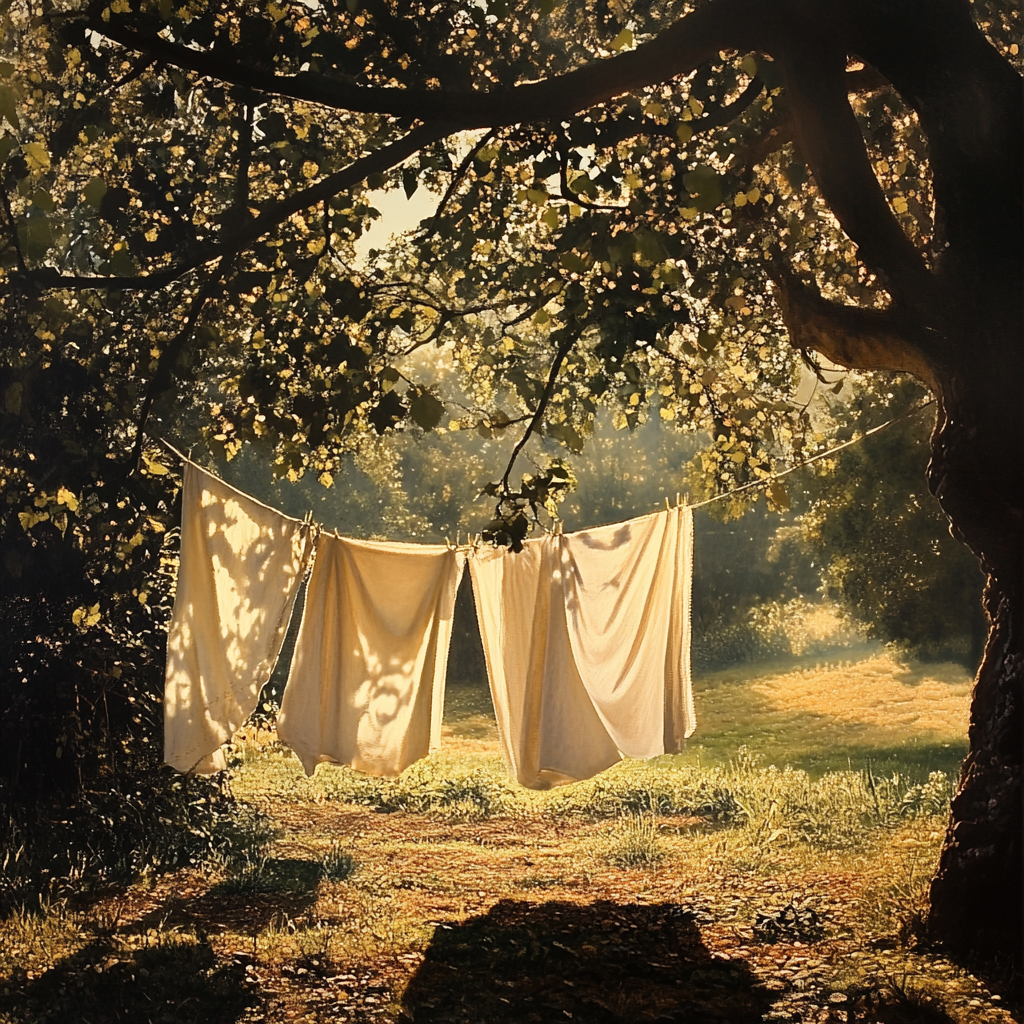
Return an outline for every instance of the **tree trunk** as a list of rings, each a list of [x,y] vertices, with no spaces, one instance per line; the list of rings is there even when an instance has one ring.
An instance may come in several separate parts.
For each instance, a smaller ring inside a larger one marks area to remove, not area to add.
[[[932,882],[929,933],[955,952],[976,956],[1021,972],[1022,920],[1024,863],[1021,770],[1022,717],[1021,712],[1022,659],[1020,599],[1012,599],[997,582],[990,581],[985,600],[994,621],[973,695],[970,730],[970,751],[963,765],[937,873]]]
[[[954,533],[976,552],[988,577],[984,601],[990,630],[972,699],[968,755],[962,767],[938,870],[931,886],[929,933],[951,951],[1021,977],[1024,939],[1024,813],[1022,779],[1024,756],[1024,649],[1024,503],[1021,499],[1021,468],[1024,455],[1021,402],[1024,392],[1019,323],[1013,325],[1016,294],[1004,309],[1011,315],[1003,346],[977,345],[971,367],[944,382],[942,409],[933,439],[930,485],[952,521]],[[1000,357],[990,361],[978,355],[985,349],[1000,351]]]

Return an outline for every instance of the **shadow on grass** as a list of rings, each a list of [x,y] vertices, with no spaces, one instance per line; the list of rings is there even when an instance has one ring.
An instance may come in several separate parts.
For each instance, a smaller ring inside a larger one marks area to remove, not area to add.
[[[320,862],[296,859],[266,858],[235,871],[202,895],[188,899],[172,899],[138,919],[126,931],[144,934],[149,929],[170,926],[192,928],[208,933],[230,930],[242,934],[254,934],[273,924],[295,918],[310,908],[317,898],[317,886],[325,870]]]
[[[7,982],[8,995],[0,996],[0,1019],[21,1024],[49,1024],[87,1021],[91,1024],[229,1024],[238,1020],[247,1009],[260,1001],[253,985],[246,980],[244,966],[217,963],[209,944],[181,939],[140,950],[126,950],[107,941],[96,941],[59,963],[40,978],[28,979],[23,971],[16,971]]]
[[[795,757],[789,762],[793,767],[805,770],[814,777],[833,771],[870,769],[876,776],[887,776],[896,772],[924,781],[932,771],[943,771],[954,781],[958,776],[961,764],[968,751],[966,738],[961,742],[922,742],[915,739],[887,745],[877,744],[837,744],[828,749]]]
[[[485,914],[453,927],[441,926],[435,933],[423,963],[404,992],[402,1022],[449,1021],[497,1024],[575,1019],[594,1024],[632,1024],[639,1021],[691,1021],[746,1024],[760,1021],[776,997],[762,988],[743,959],[715,959],[705,947],[691,915],[675,904],[640,906],[601,901],[584,906],[557,901],[535,904],[504,900]]]

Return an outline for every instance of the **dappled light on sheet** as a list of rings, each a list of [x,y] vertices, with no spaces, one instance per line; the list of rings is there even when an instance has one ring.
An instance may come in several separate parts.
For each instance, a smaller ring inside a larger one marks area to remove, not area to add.
[[[169,629],[165,693],[165,761],[181,771],[213,772],[226,767],[222,748],[255,709],[260,690],[270,676],[282,644],[311,545],[310,528],[250,498],[192,464],[185,463],[182,502],[181,549],[176,597]]]
[[[359,541],[321,535],[277,728],[279,737],[295,751],[309,775],[321,761],[345,764],[375,775],[395,775],[439,746],[444,693],[444,684],[457,586],[466,562],[464,553],[443,546]]]
[[[695,725],[689,670],[689,608],[693,518],[688,508],[678,508],[608,527],[528,541],[519,555],[496,549],[477,552],[470,564],[499,733],[511,773],[525,786],[541,789],[593,776],[625,756],[645,758],[678,750]]]

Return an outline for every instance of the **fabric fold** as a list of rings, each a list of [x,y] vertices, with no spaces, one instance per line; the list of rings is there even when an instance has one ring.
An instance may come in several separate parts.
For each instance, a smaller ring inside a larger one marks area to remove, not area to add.
[[[312,547],[312,528],[266,506],[189,462],[184,467],[180,556],[176,592],[168,634],[164,706],[164,761],[183,772],[212,773],[226,767],[223,747],[255,709],[261,688],[269,679],[283,643],[298,590]]]
[[[689,664],[690,581],[692,574],[692,511],[684,506],[611,526],[527,541],[519,555],[498,549],[481,551],[469,561],[499,734],[510,772],[526,787],[542,789],[593,776],[623,757],[647,758],[679,749],[695,727]]]
[[[277,727],[278,737],[296,753],[308,775],[322,762],[345,764],[373,775],[395,775],[439,746],[445,682],[456,591],[465,565],[465,554],[447,546],[359,541],[321,534],[307,590],[304,609]]]

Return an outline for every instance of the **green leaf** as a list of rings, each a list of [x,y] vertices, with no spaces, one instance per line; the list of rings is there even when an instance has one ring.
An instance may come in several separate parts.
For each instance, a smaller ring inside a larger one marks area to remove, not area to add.
[[[683,176],[684,186],[695,199],[694,205],[701,212],[710,212],[722,203],[723,198],[722,183],[722,176],[710,166],[704,165],[699,165],[692,171]]]
[[[73,512],[77,511],[79,507],[79,502],[74,492],[63,486],[59,487],[56,496],[57,503],[64,505],[68,509]]]
[[[36,142],[31,142],[23,145],[23,150],[30,170],[34,172],[41,173],[49,169],[50,165],[50,157],[46,148],[43,144]]]
[[[45,215],[31,216],[18,225],[19,238],[23,253],[28,260],[35,261],[43,259],[51,246],[53,241],[52,230],[48,219]]]
[[[55,207],[55,203],[50,193],[43,189],[38,189],[32,194],[31,202],[35,207],[48,213],[53,211]]]
[[[706,330],[699,330],[697,341],[699,348],[706,353],[713,351],[717,344],[717,338]]]
[[[643,261],[649,264],[661,263],[666,257],[666,252],[656,232],[644,228],[635,231],[635,239],[638,251]]]
[[[421,392],[412,402],[410,408],[410,415],[414,422],[426,431],[433,430],[439,423],[445,411],[445,404],[428,392]]]
[[[10,88],[4,86],[0,86],[0,116],[6,119],[11,126],[17,131],[20,127],[20,121],[17,113],[15,96],[13,92]]]
[[[623,28],[609,45],[610,50],[617,51],[632,44],[633,40],[633,32],[628,28]]]
[[[561,423],[547,425],[547,434],[563,443],[572,451],[577,454],[582,452],[584,443],[582,438],[578,432],[569,423]]]
[[[406,408],[399,395],[395,391],[390,391],[382,396],[375,407],[368,413],[367,418],[372,427],[378,434],[382,434],[388,429],[394,427],[397,422],[405,416]]]
[[[101,616],[99,603],[87,607],[83,605],[75,609],[72,615],[72,620],[75,625],[85,629],[95,625],[100,621]]]
[[[31,510],[18,513],[19,521],[24,531],[28,531],[34,526],[49,519],[49,513],[45,511],[38,512]]]
[[[807,170],[804,164],[799,162],[793,162],[786,167],[783,173],[788,183],[794,190],[798,190],[807,178]]]
[[[85,202],[96,209],[99,209],[101,202],[107,191],[107,185],[102,177],[95,176],[87,183],[82,191],[82,195]]]
[[[560,262],[563,267],[571,272],[582,273],[586,271],[588,264],[579,255],[571,251],[561,254],[560,258]]]
[[[137,269],[135,261],[127,246],[116,250],[111,254],[110,263],[110,270],[112,274],[126,277],[135,274]]]

